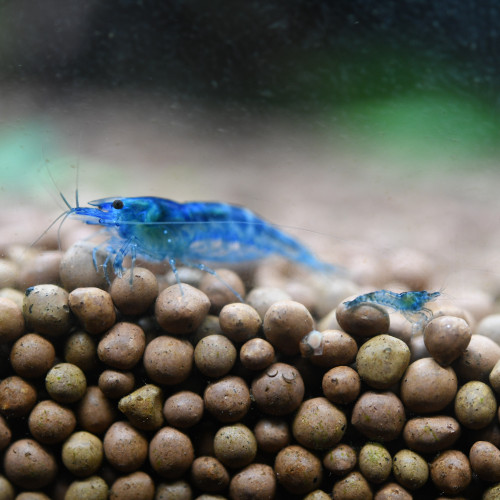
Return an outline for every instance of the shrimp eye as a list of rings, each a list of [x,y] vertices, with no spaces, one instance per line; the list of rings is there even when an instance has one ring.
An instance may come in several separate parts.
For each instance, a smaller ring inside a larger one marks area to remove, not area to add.
[[[113,201],[112,205],[114,209],[122,209],[124,205],[122,200],[121,200],[118,199]]]

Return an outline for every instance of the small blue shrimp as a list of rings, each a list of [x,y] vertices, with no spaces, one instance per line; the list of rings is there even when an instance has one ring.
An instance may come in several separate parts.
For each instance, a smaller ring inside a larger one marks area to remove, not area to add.
[[[122,264],[126,255],[130,254],[133,268],[137,255],[149,261],[168,261],[178,282],[177,262],[215,274],[204,262],[217,263],[236,263],[257,260],[275,253],[314,270],[333,273],[337,268],[319,260],[304,246],[245,208],[217,202],[195,202],[179,203],[164,198],[147,197],[106,198],[90,202],[91,207],[80,207],[77,200],[76,207],[72,207],[61,194],[69,210],[60,216],[75,218],[89,224],[102,226],[110,237],[105,243],[108,253],[108,261],[112,258],[114,271],[120,276],[123,270]],[[96,265],[97,246],[94,250],[94,264]]]
[[[387,290],[380,290],[361,295],[350,301],[344,302],[344,304],[348,309],[355,308],[364,303],[373,303],[391,308],[401,313],[411,322],[421,326],[422,320],[427,320],[432,317],[432,311],[424,307],[426,303],[434,300],[442,294],[440,292],[412,291],[398,293]]]

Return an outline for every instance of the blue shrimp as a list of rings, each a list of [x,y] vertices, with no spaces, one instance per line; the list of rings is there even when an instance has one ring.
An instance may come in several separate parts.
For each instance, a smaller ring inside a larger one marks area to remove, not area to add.
[[[88,224],[101,225],[109,235],[107,242],[108,259],[113,259],[113,267],[117,275],[122,275],[124,257],[130,253],[133,268],[137,255],[149,261],[168,261],[178,282],[177,262],[215,274],[204,262],[217,263],[236,263],[260,259],[273,254],[277,254],[314,270],[330,273],[336,271],[335,267],[319,260],[304,246],[272,225],[261,219],[248,209],[224,203],[212,202],[196,202],[178,203],[171,200],[154,197],[107,198],[90,202],[91,207],[72,206],[62,196],[69,209],[63,215],[78,219]],[[94,250],[94,265],[96,265],[97,246]]]
[[[424,306],[427,303],[434,300],[442,294],[439,292],[415,291],[410,291],[398,293],[387,290],[380,290],[361,295],[350,301],[344,302],[344,304],[348,309],[355,308],[365,303],[372,303],[388,307],[403,314],[405,317],[417,327],[421,327],[423,321],[428,320],[433,317],[432,311]]]

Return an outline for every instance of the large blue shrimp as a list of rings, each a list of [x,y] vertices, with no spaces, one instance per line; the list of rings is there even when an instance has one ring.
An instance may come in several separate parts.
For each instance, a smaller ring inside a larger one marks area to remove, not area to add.
[[[216,274],[203,263],[236,263],[260,259],[275,253],[314,270],[331,273],[337,269],[333,266],[320,261],[304,246],[272,225],[263,220],[246,208],[218,202],[193,202],[181,203],[157,197],[140,197],[106,198],[90,202],[91,207],[72,206],[63,198],[69,209],[64,215],[95,225],[102,226],[110,235],[105,244],[115,272],[121,276],[125,256],[130,254],[133,267],[137,256],[152,261],[168,261],[178,281],[177,262]],[[94,265],[96,252],[97,246],[94,252]]]

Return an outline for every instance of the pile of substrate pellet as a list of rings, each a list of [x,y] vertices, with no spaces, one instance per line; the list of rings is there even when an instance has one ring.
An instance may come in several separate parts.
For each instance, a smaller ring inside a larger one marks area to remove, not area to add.
[[[371,287],[345,277],[311,280],[309,274],[279,262],[264,263],[254,270],[218,270],[219,278],[190,269],[179,269],[181,287],[164,264],[152,266],[141,262],[118,278],[99,251],[95,268],[91,243],[77,243],[64,252],[5,245],[0,265],[0,448],[2,454],[0,500],[83,499],[284,499],[288,498],[321,499],[500,498],[500,431],[496,394],[500,392],[500,346],[492,339],[500,334],[500,317],[461,306],[445,295],[427,305],[433,318],[417,327],[400,314],[371,303],[348,309],[343,302]],[[397,292],[414,284],[392,275],[387,280]],[[319,348],[302,340],[313,330],[321,331]],[[244,303],[237,301],[230,287],[246,298]]]

